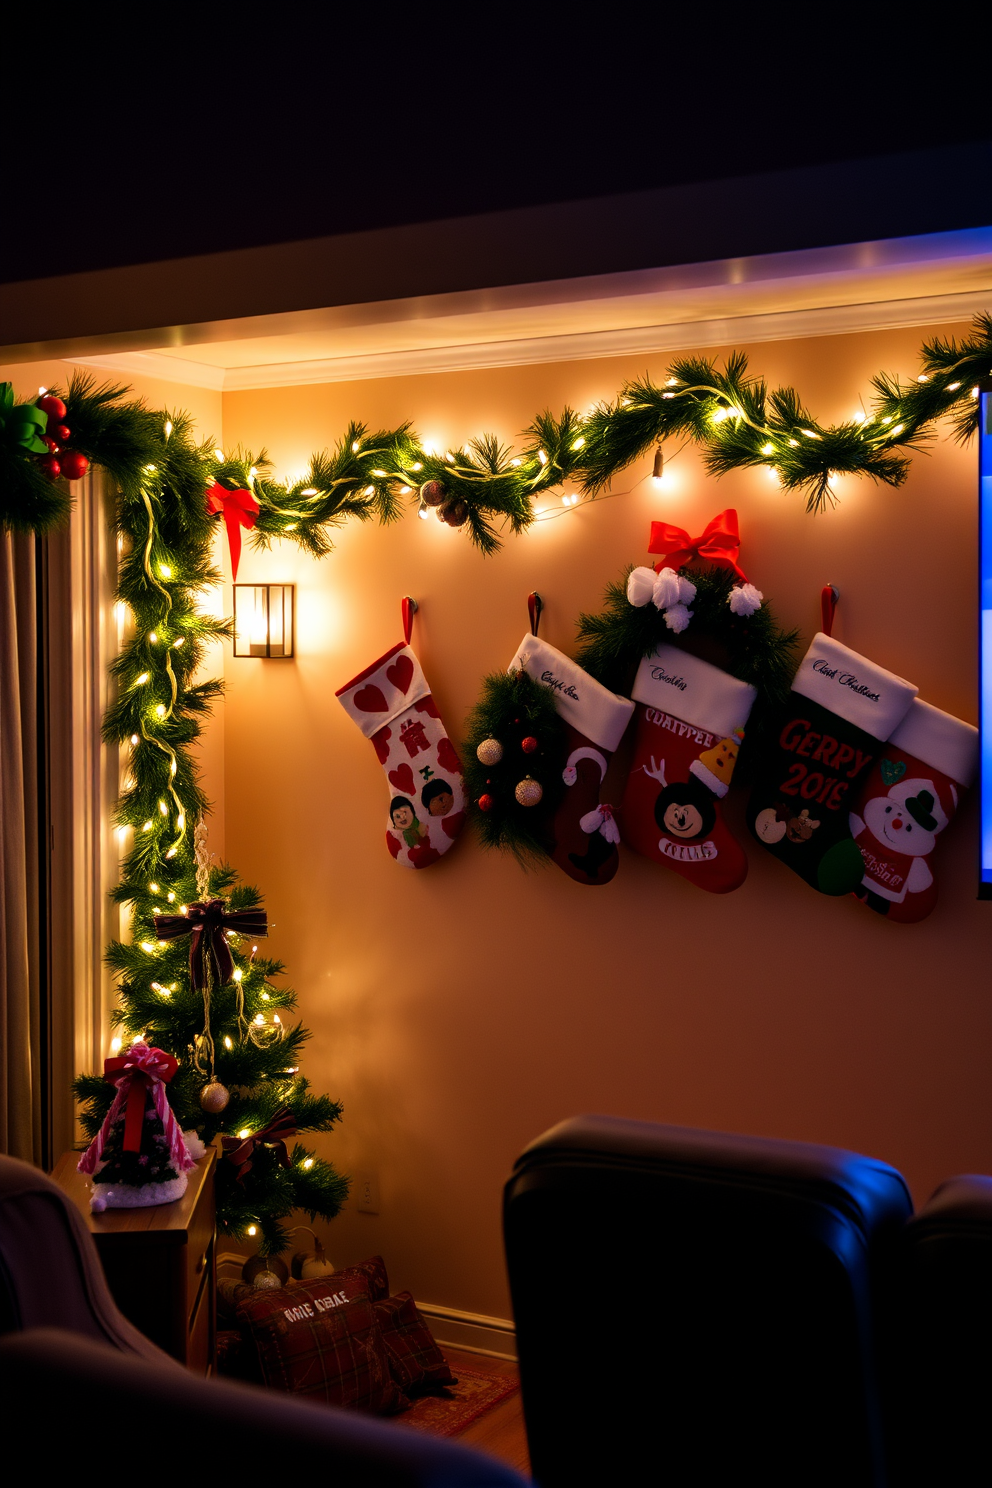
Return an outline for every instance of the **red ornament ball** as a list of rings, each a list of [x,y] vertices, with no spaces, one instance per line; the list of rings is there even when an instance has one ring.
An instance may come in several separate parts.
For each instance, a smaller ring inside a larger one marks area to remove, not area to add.
[[[63,477],[70,481],[74,481],[84,477],[89,467],[89,460],[84,454],[74,451],[64,451],[60,457],[61,471]]]
[[[437,480],[429,480],[420,489],[421,498],[427,506],[434,507],[438,506],[446,499],[447,493],[442,483]]]
[[[55,439],[47,435],[41,436],[43,442],[48,448],[51,453],[56,454],[59,452],[59,446]]]
[[[528,754],[535,752],[538,748],[538,740],[532,736],[527,736],[521,742],[521,747],[522,751]]]
[[[64,444],[68,442],[71,436],[71,431],[67,425],[63,424],[57,424],[52,431],[53,436],[59,443]]]
[[[47,414],[49,418],[60,422],[66,418],[66,406],[62,400],[52,395],[41,396],[37,401],[36,406]]]
[[[53,454],[43,458],[39,462],[39,466],[43,473],[52,481],[57,480],[61,474],[61,463]]]
[[[490,811],[494,804],[494,799],[490,794],[486,793],[479,797],[478,804],[480,810],[484,812]]]

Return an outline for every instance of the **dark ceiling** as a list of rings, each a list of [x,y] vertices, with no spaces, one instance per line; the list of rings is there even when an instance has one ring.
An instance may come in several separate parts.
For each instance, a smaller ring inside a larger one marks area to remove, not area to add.
[[[899,34],[899,13],[863,6],[817,7],[816,21],[797,19],[797,7],[736,8],[608,5],[547,15],[537,7],[418,8],[396,18],[372,8],[359,20],[333,7],[289,4],[269,8],[264,26],[246,9],[214,5],[179,28],[175,15],[148,9],[137,33],[135,8],[101,7],[100,19],[61,20],[57,53],[28,68],[12,94],[11,132],[3,163],[7,223],[0,242],[0,280],[15,280],[475,213],[957,145],[992,138],[984,89],[975,87],[967,37]],[[984,189],[967,190],[970,155],[945,201],[915,190],[912,169],[900,185],[900,231],[975,226],[992,221]],[[769,204],[758,196],[742,212],[758,225]],[[840,192],[835,241],[843,241],[846,204]]]

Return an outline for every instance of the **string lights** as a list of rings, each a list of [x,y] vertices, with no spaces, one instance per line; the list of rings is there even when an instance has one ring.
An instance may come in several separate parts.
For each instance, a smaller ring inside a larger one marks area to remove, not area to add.
[[[176,1057],[180,1066],[168,1096],[183,1129],[196,1128],[208,1144],[221,1133],[261,1130],[281,1105],[289,1105],[298,1132],[330,1129],[340,1115],[339,1104],[313,1091],[297,1071],[304,1030],[291,1016],[297,1002],[292,989],[272,984],[281,964],[261,956],[239,936],[229,940],[235,974],[228,983],[209,987],[209,1015],[190,968],[188,936],[171,942],[158,939],[155,914],[188,915],[191,904],[221,897],[236,910],[261,906],[259,892],[239,883],[233,870],[213,863],[205,849],[198,864],[193,840],[207,808],[192,752],[205,714],[221,689],[219,683],[195,681],[207,645],[231,634],[230,623],[203,610],[200,596],[220,579],[209,558],[215,528],[206,509],[205,484],[214,463],[194,441],[188,417],[153,413],[138,403],[106,407],[113,399],[77,379],[71,391],[80,428],[115,425],[108,451],[126,445],[129,459],[108,466],[118,488],[118,619],[117,696],[104,721],[105,738],[125,754],[115,825],[122,858],[115,900],[130,907],[128,938],[110,943],[105,957],[119,984],[114,1053],[139,1034]],[[295,1208],[333,1218],[346,1194],[347,1183],[323,1161],[307,1174],[294,1162],[292,1183],[280,1167],[260,1158],[243,1185],[229,1164],[220,1163],[217,1176],[218,1225],[230,1237],[259,1234],[262,1245],[278,1251],[288,1243],[283,1222]],[[84,1130],[91,1136],[98,1130],[115,1091],[99,1073],[75,1080]],[[207,1075],[226,1085],[222,1107],[200,1105]]]

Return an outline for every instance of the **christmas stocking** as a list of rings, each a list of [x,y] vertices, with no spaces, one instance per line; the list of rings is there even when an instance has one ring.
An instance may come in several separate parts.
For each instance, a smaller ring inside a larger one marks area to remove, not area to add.
[[[748,810],[748,824],[759,841],[816,889],[831,896],[855,891],[864,873],[863,857],[848,828],[851,808],[889,736],[906,715],[918,689],[822,633],[817,633],[793,681],[790,697],[771,729],[770,750],[754,786]]]
[[[555,844],[551,854],[555,862],[575,881],[588,885],[607,884],[617,872],[619,838],[611,806],[600,801],[600,788],[611,756],[620,742],[634,705],[604,688],[569,658],[534,635],[526,635],[507,670],[525,670],[531,678],[553,689],[558,711],[567,728],[567,758],[563,776],[567,789],[552,822]]]
[[[399,643],[335,694],[365,736],[370,739],[385,773],[390,793],[386,844],[393,858],[407,867],[422,868],[438,861],[451,845],[463,826],[465,805],[460,761],[441,721],[417,657],[408,643]]]
[[[755,689],[707,662],[672,646],[662,646],[641,661],[632,693],[638,709],[635,751],[624,795],[621,815],[623,840],[637,852],[671,868],[701,888],[722,894],[739,887],[748,873],[745,854],[721,818],[718,803],[727,794],[745,725],[756,695]]]
[[[863,878],[854,892],[867,906],[897,922],[916,922],[928,916],[937,901],[937,887],[928,859],[940,834],[956,811],[960,791],[970,786],[977,766],[978,730],[917,698],[890,738],[868,778],[848,824],[862,855]]]

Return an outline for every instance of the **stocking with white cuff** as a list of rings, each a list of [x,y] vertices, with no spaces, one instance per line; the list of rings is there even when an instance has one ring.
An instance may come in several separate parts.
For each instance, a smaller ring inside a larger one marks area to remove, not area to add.
[[[641,661],[632,692],[637,709],[635,748],[622,805],[621,817],[623,841],[639,853],[669,867],[699,887],[713,893],[727,893],[739,887],[747,875],[747,857],[722,818],[718,804],[727,794],[745,727],[756,693],[754,688],[679,648],[663,645]]]
[[[607,690],[567,656],[534,635],[524,636],[508,670],[521,670],[553,691],[558,712],[567,728],[567,755],[563,776],[567,790],[552,822],[554,845],[550,854],[558,865],[578,883],[596,886],[609,882],[617,872],[619,835],[610,805],[600,800],[603,777],[633,711],[633,703]]]
[[[759,841],[822,894],[837,896],[855,891],[864,874],[862,855],[849,827],[850,812],[887,739],[904,719],[917,691],[916,687],[873,663],[821,632],[816,635],[794,678],[791,693],[771,729],[772,744],[758,774],[748,808],[748,826]]]
[[[445,729],[417,657],[409,645],[413,606],[404,600],[405,643],[399,643],[336,692],[342,706],[372,744],[387,779],[390,797],[386,837],[387,850],[398,863],[420,869],[435,863],[449,850],[464,824],[465,804],[461,763]]]
[[[849,819],[850,830],[862,855],[864,874],[854,893],[869,907],[894,922],[912,923],[927,917],[937,902],[937,885],[929,862],[938,837],[955,814],[961,792],[971,784],[977,767],[979,730],[917,698],[886,744]]]

